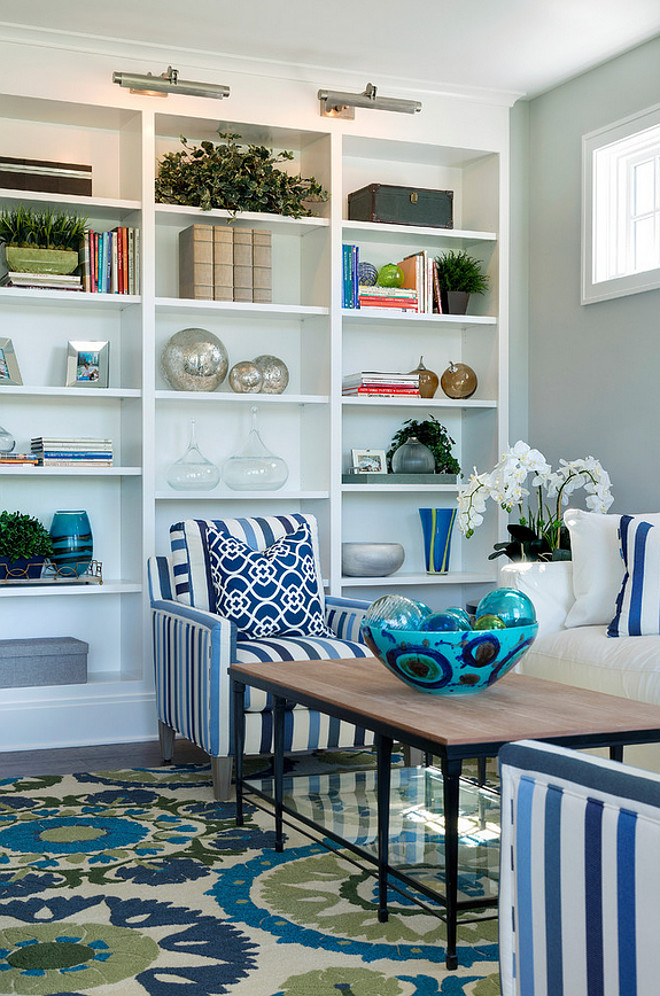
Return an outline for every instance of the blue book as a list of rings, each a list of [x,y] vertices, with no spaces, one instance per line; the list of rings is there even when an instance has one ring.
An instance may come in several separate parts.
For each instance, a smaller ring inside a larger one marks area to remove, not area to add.
[[[360,307],[359,300],[359,282],[358,275],[359,247],[353,244],[352,249],[352,307],[356,309]]]
[[[355,307],[352,283],[352,245],[342,244],[342,308],[351,308]]]

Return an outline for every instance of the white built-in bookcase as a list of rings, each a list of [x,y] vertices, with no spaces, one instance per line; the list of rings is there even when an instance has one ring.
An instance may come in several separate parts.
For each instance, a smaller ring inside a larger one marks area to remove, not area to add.
[[[56,508],[85,508],[91,516],[96,557],[103,562],[103,586],[0,587],[2,637],[72,636],[89,641],[88,684],[0,690],[0,750],[128,740],[153,736],[155,719],[145,566],[147,555],[168,552],[168,526],[183,517],[213,517],[307,511],[319,517],[323,571],[329,593],[369,599],[396,590],[439,608],[477,598],[497,577],[487,556],[498,533],[494,515],[469,542],[455,532],[450,573],[440,578],[425,575],[418,507],[455,503],[455,485],[341,484],[353,447],[386,449],[404,419],[433,413],[449,428],[463,472],[491,466],[507,439],[506,247],[501,236],[504,189],[500,153],[479,147],[451,148],[419,138],[398,141],[383,132],[365,137],[319,118],[313,129],[269,128],[226,119],[220,129],[296,154],[289,168],[315,175],[331,193],[316,217],[297,220],[245,213],[234,224],[271,229],[273,253],[273,304],[243,304],[178,299],[178,232],[195,222],[226,224],[227,212],[154,204],[155,159],[178,146],[181,133],[193,142],[217,139],[218,119],[168,114],[151,106],[137,110],[33,98],[3,97],[0,103],[3,154],[93,165],[93,197],[73,197],[0,190],[0,205],[45,204],[84,213],[96,230],[124,224],[141,228],[141,294],[130,296],[0,288],[2,334],[12,337],[25,386],[0,388],[0,423],[16,437],[18,450],[28,448],[30,437],[43,434],[110,436],[115,442],[115,467],[108,469],[0,468],[1,507],[37,515],[48,525]],[[381,265],[418,250],[464,247],[484,261],[491,277],[491,292],[472,302],[470,317],[412,316],[341,310],[341,244],[358,243],[361,259]],[[172,391],[160,369],[161,350],[174,331],[196,325],[217,334],[228,349],[230,364],[270,351],[286,361],[291,379],[283,395],[239,395],[225,382],[213,394]],[[236,493],[221,484],[213,492],[182,494],[167,485],[166,470],[186,449],[190,418],[195,417],[198,444],[206,456],[221,465],[246,440],[251,405],[257,403],[263,442],[288,462],[290,479],[276,493]],[[470,363],[480,379],[476,394],[464,403],[445,398],[440,389],[434,400],[341,398],[341,375],[363,369],[413,370],[423,353],[425,365],[441,374],[451,360]],[[454,230],[348,222],[347,193],[373,182],[454,190]],[[404,544],[407,560],[395,576],[379,579],[344,578],[341,573],[341,540],[395,540]],[[64,388],[68,339],[110,340],[109,389]]]

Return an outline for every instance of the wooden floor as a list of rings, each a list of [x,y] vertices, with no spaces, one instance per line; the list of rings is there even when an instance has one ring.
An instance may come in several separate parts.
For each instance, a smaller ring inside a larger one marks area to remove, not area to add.
[[[157,741],[136,743],[116,744],[47,750],[0,752],[0,778],[16,777],[25,775],[66,774],[81,772],[107,771],[135,767],[152,767],[161,765],[160,747]],[[174,754],[174,762],[178,764],[208,763],[208,757],[199,748],[185,740],[177,739]]]

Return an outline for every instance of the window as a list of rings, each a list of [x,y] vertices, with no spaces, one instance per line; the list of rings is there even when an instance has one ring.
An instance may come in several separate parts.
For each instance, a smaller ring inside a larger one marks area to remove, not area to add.
[[[660,287],[660,107],[656,107],[583,137],[582,303],[586,304]]]

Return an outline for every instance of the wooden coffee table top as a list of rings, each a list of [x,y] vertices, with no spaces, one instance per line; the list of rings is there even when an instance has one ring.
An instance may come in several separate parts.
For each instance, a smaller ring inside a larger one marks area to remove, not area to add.
[[[511,673],[484,691],[467,696],[435,695],[419,692],[405,685],[374,657],[360,659],[321,661],[304,661],[231,665],[230,674],[236,679],[339,717],[412,743],[419,738],[464,756],[470,755],[467,745],[499,744],[520,739],[560,740],[574,738],[584,741],[608,743],[650,742],[660,740],[660,707],[551,681]]]

